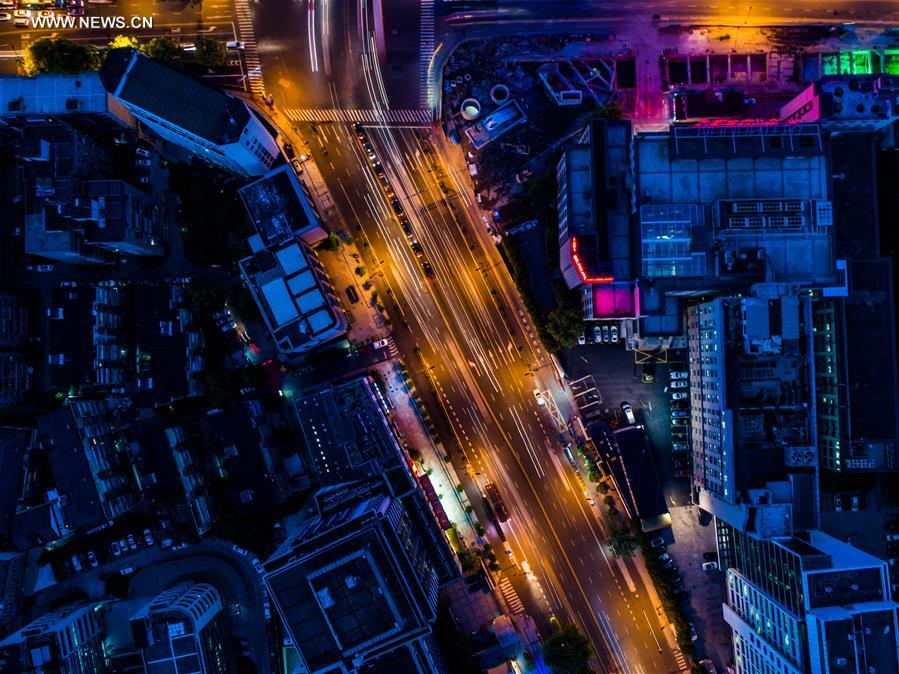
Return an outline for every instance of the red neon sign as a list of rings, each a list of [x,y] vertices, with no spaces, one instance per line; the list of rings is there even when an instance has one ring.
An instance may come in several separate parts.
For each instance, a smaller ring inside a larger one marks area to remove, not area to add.
[[[615,280],[613,276],[590,277],[585,266],[577,253],[577,240],[575,236],[570,239],[570,246],[571,258],[579,276],[583,282],[590,283],[611,283]]]

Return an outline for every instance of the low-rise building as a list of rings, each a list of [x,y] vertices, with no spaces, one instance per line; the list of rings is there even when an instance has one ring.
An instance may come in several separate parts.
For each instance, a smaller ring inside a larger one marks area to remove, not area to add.
[[[243,101],[188,75],[181,71],[158,62],[131,48],[111,49],[105,58],[100,77],[107,91],[144,128],[166,141],[182,147],[195,157],[245,177],[260,176],[270,169],[281,153],[275,140],[276,131]]]
[[[47,672],[58,674],[104,674],[108,672],[104,650],[103,604],[94,602],[59,609],[43,615],[11,635],[0,641],[0,671],[10,674],[33,674]]]
[[[239,264],[242,275],[260,310],[265,324],[277,347],[286,357],[296,356],[342,336],[346,331],[347,323],[332,285],[312,249],[299,238],[272,248],[256,247],[250,256],[241,260]]]
[[[33,368],[25,354],[25,346],[32,336],[31,313],[30,308],[25,298],[13,293],[0,292],[0,408],[23,402],[32,387]]]
[[[137,482],[123,434],[125,423],[114,399],[107,398],[72,399],[63,407],[38,417],[38,429],[63,506],[63,513],[67,533],[112,519],[133,509],[140,500],[140,486]]]
[[[877,75],[836,75],[823,77],[811,84],[787,103],[780,110],[780,118],[783,123],[819,123],[823,129],[834,135],[845,133],[872,132],[881,131],[892,125],[899,117],[899,76],[884,73]]]
[[[145,673],[150,674],[228,674],[234,671],[234,660],[230,649],[225,604],[219,591],[212,584],[184,582],[163,591],[131,617],[130,624],[135,645],[141,652]]]

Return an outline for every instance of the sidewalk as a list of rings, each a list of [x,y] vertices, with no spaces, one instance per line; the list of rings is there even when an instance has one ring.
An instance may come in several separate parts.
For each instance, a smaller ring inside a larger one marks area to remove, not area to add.
[[[416,460],[415,469],[418,474],[427,473],[447,516],[454,526],[460,544],[466,548],[477,544],[479,537],[475,529],[473,516],[465,509],[470,505],[466,493],[457,491],[456,486],[462,483],[451,463],[445,461],[446,451],[434,441],[427,429],[411,390],[396,360],[378,363],[374,368],[383,378],[387,388],[386,394],[392,406],[391,412],[402,439],[408,446],[410,453],[417,450],[421,458]]]

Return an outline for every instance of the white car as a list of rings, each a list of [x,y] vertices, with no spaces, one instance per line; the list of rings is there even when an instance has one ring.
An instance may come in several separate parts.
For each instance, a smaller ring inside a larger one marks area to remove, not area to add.
[[[228,41],[225,45],[227,49],[237,50],[241,50],[245,49],[245,43],[241,41]]]
[[[382,339],[373,343],[373,345],[372,345],[374,349],[379,349],[384,348],[388,346],[389,342],[387,339]]]
[[[686,392],[673,392],[671,396],[672,400],[683,400],[687,399],[688,395]]]
[[[22,17],[16,17],[13,22],[14,26],[18,28],[26,28],[30,26],[30,19]]]
[[[583,346],[586,342],[586,338],[584,333],[581,333],[578,337],[578,344]]]
[[[629,424],[636,424],[636,420],[632,408],[628,402],[621,402],[621,408]]]
[[[703,571],[713,571],[718,570],[719,567],[717,562],[713,561],[709,561],[702,564]]]
[[[617,325],[612,325],[610,329],[610,338],[612,343],[617,343],[619,339],[619,331]]]
[[[143,534],[144,540],[149,547],[155,542],[149,529],[144,529]]]
[[[248,556],[248,552],[246,550],[236,544],[232,546],[232,550],[238,554],[245,556]]]
[[[533,390],[533,394],[538,405],[541,406],[545,406],[545,400],[540,390],[536,388]]]
[[[670,385],[672,389],[688,388],[688,383],[683,380],[676,380],[672,381]]]
[[[12,16],[13,15],[8,12],[0,12],[0,22],[4,22],[12,20]]]
[[[594,330],[593,334],[595,343],[601,343],[602,339],[602,335],[601,328],[598,326],[594,326]]]
[[[688,379],[688,373],[685,371],[672,371],[670,374],[670,379],[675,380],[684,380]]]
[[[39,10],[37,13],[38,16],[44,18],[50,18],[55,16],[54,12],[51,10]]]
[[[25,9],[15,9],[12,15],[16,18],[30,18],[32,15],[32,11]]]

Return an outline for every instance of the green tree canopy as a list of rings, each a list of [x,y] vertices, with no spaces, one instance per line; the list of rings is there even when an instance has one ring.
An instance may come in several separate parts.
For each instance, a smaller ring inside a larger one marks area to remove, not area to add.
[[[142,48],[137,38],[133,36],[117,35],[108,44],[108,49],[124,48],[129,47],[138,50]]]
[[[159,36],[153,38],[144,45],[143,51],[150,57],[161,62],[171,63],[180,60],[181,51],[177,44],[170,38],[165,36]]]
[[[227,52],[224,44],[218,40],[204,36],[199,36],[195,39],[196,55],[197,62],[202,65],[210,67],[218,67],[224,65],[227,59]]]
[[[609,542],[610,549],[614,557],[633,557],[637,546],[637,540],[630,521],[623,517],[618,524],[614,524],[612,530]]]
[[[46,73],[76,74],[80,72],[98,70],[100,66],[100,54],[96,47],[92,45],[78,43],[70,40],[58,38],[41,38],[28,45],[26,50],[23,68],[25,75],[30,76]]]
[[[559,623],[554,632],[543,644],[544,660],[554,674],[590,674],[588,662],[594,655],[594,651],[588,638],[580,632],[572,623]]]

